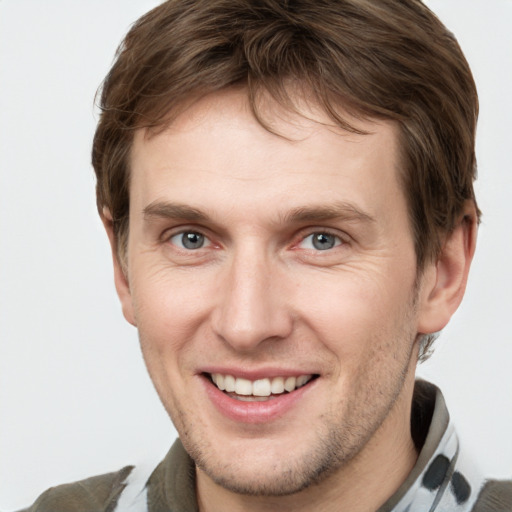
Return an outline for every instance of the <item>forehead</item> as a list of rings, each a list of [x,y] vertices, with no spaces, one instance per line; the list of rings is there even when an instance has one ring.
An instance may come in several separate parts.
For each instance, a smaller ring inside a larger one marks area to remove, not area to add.
[[[298,208],[316,203],[346,202],[357,206],[373,215],[378,215],[380,208],[394,204],[400,208],[404,202],[398,180],[397,128],[392,122],[363,121],[348,117],[348,122],[366,134],[355,134],[337,127],[329,117],[313,104],[299,103],[300,112],[294,114],[269,99],[261,103],[259,112],[270,129],[266,129],[255,119],[244,90],[227,90],[204,97],[186,110],[163,131],[156,134],[141,129],[135,135],[131,163],[131,206],[138,211],[154,201],[171,200],[205,208],[224,209],[239,207],[242,200],[247,211],[253,209],[262,216],[262,204],[286,214],[286,208]]]

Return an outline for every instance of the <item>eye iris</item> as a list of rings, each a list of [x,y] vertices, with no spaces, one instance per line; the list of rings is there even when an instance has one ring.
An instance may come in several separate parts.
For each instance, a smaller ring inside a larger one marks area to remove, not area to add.
[[[202,247],[204,243],[204,236],[198,233],[190,232],[186,232],[188,233],[183,233],[182,238],[182,243],[185,248],[190,249],[197,249]]]
[[[315,248],[319,250],[325,250],[330,249],[335,246],[336,241],[335,236],[331,235],[327,233],[315,233],[312,239],[312,243]]]

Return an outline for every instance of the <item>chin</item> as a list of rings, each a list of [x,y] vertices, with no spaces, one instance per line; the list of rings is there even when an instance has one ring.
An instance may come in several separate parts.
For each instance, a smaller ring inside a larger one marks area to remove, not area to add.
[[[203,468],[198,463],[198,467],[208,475],[208,477],[218,485],[234,493],[243,495],[275,497],[295,494],[322,480],[324,471],[314,466],[311,468],[301,467],[300,465],[289,467],[276,468],[275,466],[270,470],[264,470],[263,468],[249,467],[242,471],[230,469],[219,471],[218,468]]]
[[[333,433],[322,441],[311,439],[309,443],[304,440],[301,446],[308,446],[307,450],[297,448],[297,442],[291,443],[291,449],[278,440],[274,445],[267,443],[259,443],[255,440],[246,439],[242,442],[254,444],[250,449],[234,448],[228,453],[204,456],[209,450],[197,450],[197,447],[185,447],[194,460],[198,469],[208,476],[214,483],[232,492],[243,495],[275,497],[296,494],[307,488],[320,483],[334,473],[357,453],[357,448],[348,453],[340,448],[339,431],[337,436]]]

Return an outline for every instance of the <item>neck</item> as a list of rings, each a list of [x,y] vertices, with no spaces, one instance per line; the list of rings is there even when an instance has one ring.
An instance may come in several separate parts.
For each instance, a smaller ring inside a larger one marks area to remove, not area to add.
[[[300,512],[314,510],[318,512],[361,512],[378,509],[400,486],[405,480],[416,462],[417,454],[411,435],[410,426],[411,404],[414,385],[414,373],[405,383],[401,393],[389,415],[381,426],[355,458],[319,483],[293,495],[272,497],[239,495],[218,486],[202,470],[197,469],[197,493],[200,512],[221,512],[227,510],[234,512],[292,512]]]

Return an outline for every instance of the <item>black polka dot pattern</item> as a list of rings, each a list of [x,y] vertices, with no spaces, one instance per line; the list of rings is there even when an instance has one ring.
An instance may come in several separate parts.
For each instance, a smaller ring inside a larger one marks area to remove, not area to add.
[[[446,456],[442,454],[438,454],[434,459],[429,466],[423,476],[422,482],[422,486],[431,491],[435,491],[439,489],[445,480],[451,464],[450,459]],[[451,478],[449,488],[454,497],[457,504],[462,505],[468,501],[471,495],[471,487],[467,480],[459,471],[455,471]]]
[[[422,485],[428,489],[432,491],[438,489],[442,484],[446,476],[448,469],[450,465],[450,460],[444,455],[440,454],[434,459],[425,473],[423,477]]]
[[[462,474],[457,471],[455,471],[452,477],[451,482],[451,489],[459,505],[465,503],[469,499],[471,492],[471,487],[466,479]]]

